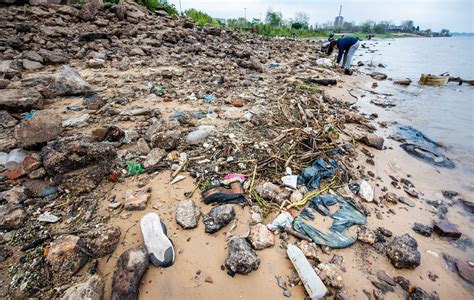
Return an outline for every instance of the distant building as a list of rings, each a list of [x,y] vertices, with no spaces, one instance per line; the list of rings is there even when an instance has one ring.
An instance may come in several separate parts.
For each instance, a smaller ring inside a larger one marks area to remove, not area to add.
[[[341,14],[342,12],[342,5],[340,5],[339,15],[335,18],[334,25],[334,27],[338,26],[342,26],[343,24],[343,20],[344,20]]]

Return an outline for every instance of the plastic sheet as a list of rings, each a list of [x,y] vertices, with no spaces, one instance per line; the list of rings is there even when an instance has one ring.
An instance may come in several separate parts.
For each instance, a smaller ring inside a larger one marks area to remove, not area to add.
[[[337,162],[333,160],[327,162],[321,158],[314,161],[311,167],[304,169],[298,177],[298,184],[305,184],[309,190],[313,190],[319,188],[321,180],[329,178],[335,175],[337,170]]]
[[[312,239],[317,244],[326,245],[332,248],[345,248],[350,246],[356,242],[357,236],[353,237],[348,235],[348,229],[355,225],[364,225],[366,222],[366,216],[356,206],[351,203],[346,201],[339,197],[336,198],[340,206],[337,212],[331,215],[331,217],[334,221],[327,233],[323,233],[314,227],[308,224],[300,217],[295,217],[293,224],[293,228],[298,232]]]
[[[327,194],[325,195],[320,195],[313,197],[310,201],[309,207],[317,211],[321,214],[325,216],[326,216],[330,213],[328,207],[333,205],[337,203],[339,198],[335,195],[331,194]]]

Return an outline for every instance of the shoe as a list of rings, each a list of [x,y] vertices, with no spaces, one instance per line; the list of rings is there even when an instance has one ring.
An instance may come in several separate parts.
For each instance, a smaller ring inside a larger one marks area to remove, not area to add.
[[[245,199],[243,195],[244,193],[243,187],[239,181],[236,181],[229,184],[230,188],[223,186],[213,186],[203,191],[202,191],[201,195],[205,203],[208,204],[216,202],[221,203],[242,203]]]
[[[344,69],[344,74],[348,75],[352,75],[353,71],[349,69]]]
[[[167,235],[167,230],[165,224],[161,221],[156,213],[149,213],[142,217],[140,224],[144,240],[145,245],[147,249],[151,263],[159,267],[169,267],[174,263],[175,257],[175,252],[173,244]]]

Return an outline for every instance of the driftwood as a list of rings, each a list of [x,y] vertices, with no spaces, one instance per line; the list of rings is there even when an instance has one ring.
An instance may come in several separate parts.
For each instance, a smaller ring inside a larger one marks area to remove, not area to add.
[[[312,240],[308,237],[303,235],[289,227],[285,227],[284,229],[287,233],[292,235],[296,237],[297,238],[308,241],[308,242],[312,242]]]
[[[466,80],[462,78],[458,77],[449,77],[448,82],[458,82],[460,86],[461,85],[464,83],[466,83],[470,85],[474,85],[474,80]]]
[[[305,81],[312,83],[314,83],[320,85],[326,86],[331,85],[335,85],[337,84],[337,80],[335,79],[308,79]]]

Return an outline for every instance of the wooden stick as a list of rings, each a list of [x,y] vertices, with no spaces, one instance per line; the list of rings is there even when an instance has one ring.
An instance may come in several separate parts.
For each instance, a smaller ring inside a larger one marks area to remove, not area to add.
[[[303,235],[289,227],[285,227],[284,229],[288,234],[292,235],[297,238],[308,241],[308,242],[312,242],[312,240],[308,237]]]

